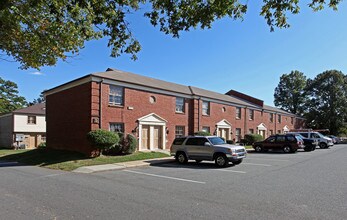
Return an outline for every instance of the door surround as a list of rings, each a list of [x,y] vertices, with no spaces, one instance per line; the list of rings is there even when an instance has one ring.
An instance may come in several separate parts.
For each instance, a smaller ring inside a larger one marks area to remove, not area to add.
[[[220,137],[221,137],[221,134],[220,129],[226,129],[226,140],[231,140],[231,132],[232,124],[225,119],[221,120],[220,122],[216,123],[216,135]]]
[[[161,133],[160,137],[161,135],[160,143],[158,143],[158,149],[165,149],[166,141],[166,126],[167,120],[154,113],[150,113],[150,114],[144,116],[138,119],[139,135],[139,151],[143,151],[148,149],[143,146],[142,145],[142,126],[146,124],[149,128],[149,149],[150,150],[158,150],[154,148],[154,127],[161,127],[160,131]]]

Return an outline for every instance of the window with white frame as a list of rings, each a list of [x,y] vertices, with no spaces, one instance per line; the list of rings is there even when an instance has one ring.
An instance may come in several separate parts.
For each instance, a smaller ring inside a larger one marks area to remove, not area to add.
[[[207,101],[203,101],[202,104],[202,114],[205,115],[210,115],[210,103]]]
[[[254,129],[249,129],[249,134],[254,134]]]
[[[203,126],[202,129],[202,131],[210,133],[210,127],[206,126]]]
[[[123,105],[124,95],[124,88],[119,86],[110,85],[109,100],[109,104],[112,105]]]
[[[236,128],[235,133],[235,138],[236,142],[240,142],[241,140],[241,128]]]
[[[294,124],[294,119],[295,118],[291,117],[291,124]]]
[[[278,115],[278,123],[281,123],[282,120],[281,115]]]
[[[109,129],[110,131],[124,133],[124,124],[122,123],[110,123],[109,125]]]
[[[274,118],[274,114],[273,113],[269,113],[270,122],[272,123]]]
[[[241,107],[236,107],[236,119],[241,119]]]
[[[249,120],[254,120],[254,110],[250,109],[249,110]]]
[[[180,137],[185,136],[185,127],[183,126],[176,126],[175,129],[175,136],[176,138]]]
[[[181,97],[176,97],[176,106],[175,111],[178,112],[183,113],[185,110],[185,104],[184,106],[185,99]]]
[[[36,124],[36,116],[28,116],[27,121],[28,124]]]

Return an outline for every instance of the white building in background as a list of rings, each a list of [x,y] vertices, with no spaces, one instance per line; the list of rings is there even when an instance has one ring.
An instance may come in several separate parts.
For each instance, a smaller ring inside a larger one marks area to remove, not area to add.
[[[39,144],[46,141],[46,130],[45,107],[45,103],[41,103],[21,109],[16,110],[11,113],[6,114],[0,116],[0,147],[6,148],[10,148],[16,146],[27,149],[32,149],[36,148]]]

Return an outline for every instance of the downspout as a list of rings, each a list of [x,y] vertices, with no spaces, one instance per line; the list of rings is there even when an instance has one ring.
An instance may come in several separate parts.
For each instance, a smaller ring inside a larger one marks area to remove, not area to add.
[[[245,134],[246,134],[247,124],[247,105],[245,108],[244,124],[244,132],[243,139]]]
[[[198,102],[198,132],[200,129],[200,103],[201,97],[199,97]]]
[[[274,134],[277,134],[277,113],[273,114],[275,115],[275,121],[274,119],[275,129]]]
[[[102,127],[102,84],[104,81],[104,79],[101,79],[100,83],[99,81],[99,129],[103,128]]]

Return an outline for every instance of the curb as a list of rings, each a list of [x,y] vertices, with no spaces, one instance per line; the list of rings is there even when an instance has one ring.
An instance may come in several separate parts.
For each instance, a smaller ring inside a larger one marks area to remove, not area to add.
[[[127,168],[142,167],[160,164],[170,163],[176,161],[171,157],[165,157],[167,158],[162,158],[158,159],[158,158],[139,161],[132,161],[121,163],[108,164],[100,165],[88,166],[80,167],[72,171],[72,172],[77,173],[86,173],[86,174],[106,171],[119,170]]]

